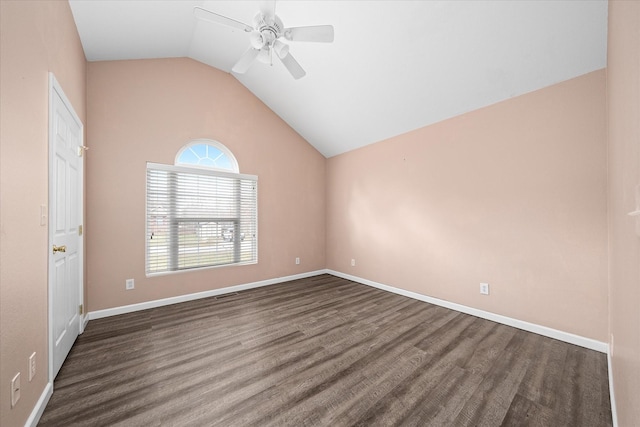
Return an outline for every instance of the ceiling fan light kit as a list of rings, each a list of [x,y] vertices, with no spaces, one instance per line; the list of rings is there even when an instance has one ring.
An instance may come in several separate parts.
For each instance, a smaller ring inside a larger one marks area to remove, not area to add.
[[[194,7],[194,16],[199,19],[239,29],[250,33],[249,40],[250,46],[232,68],[233,72],[240,74],[246,73],[256,59],[262,63],[272,64],[273,51],[294,78],[298,79],[307,74],[290,53],[289,45],[282,42],[280,38],[292,41],[322,42],[327,43],[333,42],[334,36],[334,28],[330,25],[285,28],[280,18],[271,10],[259,12],[253,19],[253,27],[236,20],[199,7]]]

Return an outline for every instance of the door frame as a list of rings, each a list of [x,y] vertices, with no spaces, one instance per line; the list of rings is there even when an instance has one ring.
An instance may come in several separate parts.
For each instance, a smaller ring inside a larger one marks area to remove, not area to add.
[[[53,356],[54,352],[53,307],[53,257],[51,251],[53,243],[53,228],[50,222],[52,215],[52,203],[56,181],[53,176],[53,164],[55,157],[55,151],[54,146],[55,142],[54,109],[54,97],[58,96],[69,111],[73,119],[80,128],[80,147],[84,146],[84,126],[66,95],[52,72],[49,72],[48,132],[48,180],[47,253],[48,277],[48,381],[53,387],[54,377],[54,363]],[[79,280],[79,302],[84,305],[84,233],[80,236],[78,254],[81,272]],[[84,224],[84,155],[79,167],[79,190],[80,194],[79,223]],[[86,310],[79,316],[79,329],[78,334],[82,333],[84,329]]]

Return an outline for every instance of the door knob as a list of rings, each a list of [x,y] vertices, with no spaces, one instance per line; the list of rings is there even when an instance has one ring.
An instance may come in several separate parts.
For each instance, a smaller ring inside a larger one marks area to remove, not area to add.
[[[53,253],[55,254],[57,252],[66,252],[66,247],[65,245],[57,246],[53,245]]]

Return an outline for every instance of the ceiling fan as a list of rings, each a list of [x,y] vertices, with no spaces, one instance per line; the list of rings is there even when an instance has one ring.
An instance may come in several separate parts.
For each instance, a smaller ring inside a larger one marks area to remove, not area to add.
[[[233,67],[233,71],[240,74],[245,73],[256,59],[266,63],[271,63],[274,52],[295,79],[299,79],[307,74],[289,52],[289,46],[279,39],[283,38],[290,41],[325,42],[329,43],[334,41],[334,30],[332,25],[309,26],[285,28],[281,20],[275,13],[275,2],[264,2],[259,13],[253,18],[253,26],[244,23],[200,7],[194,7],[194,14],[196,18],[240,29],[250,34],[250,47]]]

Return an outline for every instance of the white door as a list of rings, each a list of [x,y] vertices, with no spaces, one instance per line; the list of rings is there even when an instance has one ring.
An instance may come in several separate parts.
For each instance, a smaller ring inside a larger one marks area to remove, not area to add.
[[[83,207],[83,126],[53,75],[50,73],[49,151],[49,311],[50,345],[50,381],[55,378],[82,328],[82,317],[79,312],[82,301],[83,265],[82,211]]]

